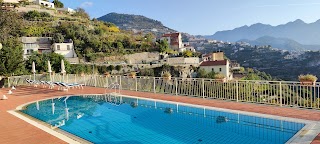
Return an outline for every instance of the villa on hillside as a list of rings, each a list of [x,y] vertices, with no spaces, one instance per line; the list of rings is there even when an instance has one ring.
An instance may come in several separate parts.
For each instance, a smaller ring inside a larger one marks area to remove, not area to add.
[[[70,8],[58,8],[56,9],[59,13],[66,12],[71,14],[75,13],[75,10]]]
[[[78,63],[78,58],[74,48],[73,41],[70,39],[62,43],[54,43],[52,44],[52,48],[53,52],[64,56],[70,63]]]
[[[1,10],[4,11],[10,10],[14,10],[19,3],[27,1],[27,2],[32,3],[39,6],[55,10],[59,13],[67,13],[71,14],[75,13],[75,10],[68,7],[64,8],[55,8],[55,6],[53,2],[42,0],[3,0],[3,2],[1,6]],[[24,12],[32,10],[33,9],[25,9],[27,10],[23,10]],[[31,4],[30,6],[32,6]],[[34,8],[33,6],[32,8]]]
[[[226,80],[232,80],[233,78],[233,74],[231,70],[231,63],[228,59],[224,59],[224,53],[222,52],[215,52],[213,53],[205,56],[205,60],[204,58],[203,61],[200,65],[200,68],[206,70],[204,71],[209,72],[213,71],[217,73],[223,74],[224,75]]]
[[[52,38],[50,37],[22,37],[21,40],[23,44],[23,51],[24,51],[23,55],[24,59],[28,59],[28,58],[33,52],[44,53],[51,53],[53,52],[62,55],[71,63],[78,63],[78,58],[75,52],[73,42],[71,39],[64,41],[66,42],[60,43],[53,43],[52,45]]]
[[[73,42],[70,38],[70,40],[68,40],[63,43],[53,43],[52,47],[53,51],[54,52],[58,54],[62,55],[66,58],[72,58],[77,57],[76,52],[75,54]]]
[[[23,51],[24,51],[23,55],[24,59],[27,59],[33,52],[46,53],[50,53],[52,52],[51,45],[52,38],[50,37],[22,37],[21,40],[23,44]]]
[[[19,0],[3,0],[3,2],[1,6],[1,10],[4,11],[9,11],[14,9],[15,8],[15,4],[18,4],[19,2]]]
[[[170,48],[179,52],[183,52],[187,50],[189,50],[193,52],[195,52],[195,51],[194,47],[190,46],[191,45],[186,45],[182,42],[182,38],[181,33],[167,33],[169,34],[164,34],[161,38],[160,40],[164,40],[165,38],[167,40],[170,47]]]
[[[51,8],[54,9],[55,8],[54,3],[47,1],[39,0],[35,0],[34,3],[37,3],[35,4],[43,6],[47,8]]]
[[[175,49],[173,50],[178,50],[183,47],[182,40],[182,38],[181,33],[170,33],[168,34],[164,34],[161,39],[162,40],[166,39],[168,42],[170,46],[170,48]]]

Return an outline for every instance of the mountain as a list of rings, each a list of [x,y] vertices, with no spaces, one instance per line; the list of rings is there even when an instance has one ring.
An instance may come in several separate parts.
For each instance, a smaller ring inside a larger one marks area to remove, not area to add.
[[[317,21],[313,23],[306,23],[299,19],[282,25],[274,26],[268,25],[260,23],[254,24],[250,26],[243,26],[232,30],[220,31],[216,32],[214,35],[206,36],[206,38],[210,39],[214,39],[226,41],[230,41],[234,42],[239,40],[244,39],[254,40],[264,36],[268,36],[278,38],[284,38],[291,39],[298,42],[299,43],[307,45],[320,45],[320,20]]]
[[[177,32],[176,31],[165,26],[159,21],[148,18],[144,16],[138,15],[126,14],[110,13],[108,14],[98,18],[98,20],[109,22],[116,24],[120,29],[129,30],[135,30],[145,32],[152,32],[160,34],[173,32]]]
[[[291,39],[285,38],[277,38],[269,36],[264,36],[254,40],[250,40],[246,39],[238,40],[240,41],[249,43],[252,45],[257,45],[261,46],[266,45],[270,45],[274,48],[277,48],[281,50],[297,51],[312,50],[320,50],[320,45],[303,45],[299,43],[298,42]]]

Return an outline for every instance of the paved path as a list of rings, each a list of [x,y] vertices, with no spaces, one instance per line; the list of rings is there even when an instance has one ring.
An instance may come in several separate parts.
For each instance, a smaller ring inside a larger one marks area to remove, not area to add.
[[[24,86],[22,87],[17,87],[17,90],[13,91],[13,95],[7,95],[9,99],[0,101],[0,144],[18,144],[22,143],[33,144],[42,144],[46,143],[55,144],[65,143],[65,142],[39,129],[16,117],[12,115],[7,112],[9,110],[14,110],[18,106],[28,102],[58,96],[68,95],[87,94],[101,94],[106,91],[102,88],[85,87],[84,89],[72,89],[67,92],[59,91],[55,89],[51,90],[44,88],[39,87],[37,88]],[[252,104],[229,102],[217,100],[210,100],[206,99],[182,96],[175,96],[162,94],[158,94],[142,92],[128,91],[122,90],[120,94],[135,96],[157,99],[180,102],[196,104],[230,109],[275,115],[296,118],[310,120],[320,121],[320,111],[290,108],[279,108],[281,107]],[[320,143],[320,134],[313,142],[313,144]],[[6,93],[9,89],[0,89],[0,93]]]

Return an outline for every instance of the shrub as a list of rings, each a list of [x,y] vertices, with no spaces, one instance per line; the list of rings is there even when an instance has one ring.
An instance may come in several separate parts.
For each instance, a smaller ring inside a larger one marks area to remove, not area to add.
[[[314,82],[317,81],[317,77],[313,75],[309,74],[305,75],[300,74],[302,75],[298,75],[300,76],[298,77],[300,81],[310,81]]]
[[[222,79],[226,77],[222,74],[218,73],[219,74],[215,74],[214,78],[217,79]]]
[[[171,80],[171,73],[167,71],[165,71],[162,76],[164,80]]]
[[[136,74],[136,72],[130,72],[128,76],[131,78],[135,78]]]

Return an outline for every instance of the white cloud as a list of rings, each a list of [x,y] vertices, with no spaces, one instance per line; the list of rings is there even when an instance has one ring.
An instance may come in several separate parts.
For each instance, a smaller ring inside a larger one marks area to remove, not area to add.
[[[91,2],[86,1],[88,2],[84,2],[79,6],[83,8],[84,8],[93,6],[93,3]]]
[[[320,3],[297,3],[295,4],[289,4],[289,6],[301,6],[314,5],[319,5]]]
[[[260,6],[255,6],[258,7],[278,7],[282,5],[258,5]]]

